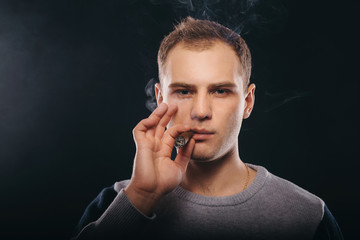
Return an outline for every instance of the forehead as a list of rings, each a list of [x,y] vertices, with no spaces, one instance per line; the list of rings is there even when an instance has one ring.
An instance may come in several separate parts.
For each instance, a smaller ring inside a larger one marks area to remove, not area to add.
[[[218,41],[213,43],[212,45],[205,49],[204,48],[200,49],[192,48],[181,43],[177,45],[169,52],[164,68],[164,78],[161,84],[167,86],[170,84],[176,82],[181,82],[196,85],[204,85],[215,84],[218,82],[225,82],[223,81],[231,82],[237,85],[241,85],[242,82],[240,61],[235,52],[232,48],[224,43]]]

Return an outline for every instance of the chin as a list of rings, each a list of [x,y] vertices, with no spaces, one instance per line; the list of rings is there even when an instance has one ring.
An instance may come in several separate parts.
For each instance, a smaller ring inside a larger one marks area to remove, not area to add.
[[[193,154],[191,157],[191,160],[197,162],[207,162],[211,161],[211,158],[208,157],[203,155],[199,156]]]
[[[220,144],[216,145],[210,146],[203,146],[205,145],[200,146],[195,145],[195,147],[191,157],[191,160],[195,162],[210,162],[218,160],[227,155],[231,155],[233,153],[234,147],[236,145],[228,145],[228,147],[224,147],[224,146]],[[214,146],[219,146],[220,145],[223,147],[216,147]]]
[[[197,162],[210,162],[216,159],[216,157],[214,153],[209,151],[196,151],[196,149],[194,149],[194,151],[191,157],[191,160]]]

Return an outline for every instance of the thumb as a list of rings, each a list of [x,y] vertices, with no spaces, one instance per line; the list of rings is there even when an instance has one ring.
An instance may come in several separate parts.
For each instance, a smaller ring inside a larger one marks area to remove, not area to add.
[[[191,138],[187,145],[186,145],[182,148],[179,149],[178,152],[177,156],[174,161],[181,169],[184,173],[185,172],[190,159],[195,146],[195,140]]]

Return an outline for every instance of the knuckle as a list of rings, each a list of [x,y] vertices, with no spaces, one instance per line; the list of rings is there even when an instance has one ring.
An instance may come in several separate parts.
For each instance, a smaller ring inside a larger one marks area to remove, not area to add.
[[[132,130],[132,134],[135,135],[136,135],[136,134],[139,130],[140,127],[141,129],[141,126],[145,126],[144,121],[147,119],[142,119]]]
[[[136,132],[137,130],[138,132],[139,126],[141,122],[135,126],[132,130],[132,133],[135,134]]]

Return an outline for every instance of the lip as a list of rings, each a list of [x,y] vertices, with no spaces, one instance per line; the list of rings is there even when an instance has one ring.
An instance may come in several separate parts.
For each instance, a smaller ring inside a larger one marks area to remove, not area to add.
[[[213,133],[215,132],[204,129],[194,129],[190,130],[193,132],[193,137],[191,137],[195,140],[206,140],[210,138],[215,134]]]

